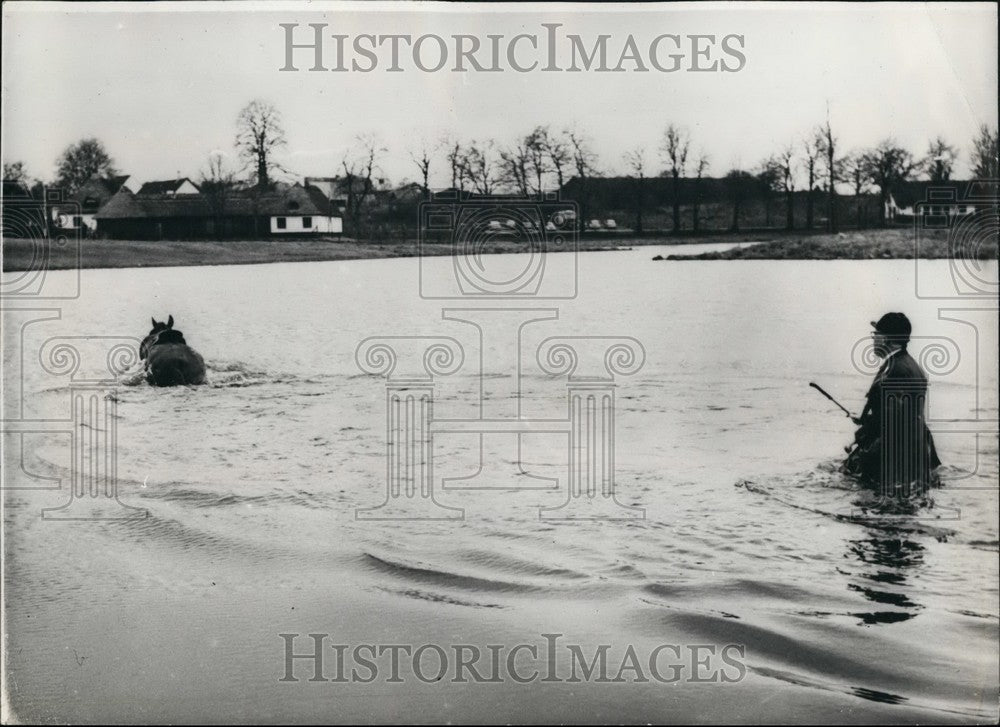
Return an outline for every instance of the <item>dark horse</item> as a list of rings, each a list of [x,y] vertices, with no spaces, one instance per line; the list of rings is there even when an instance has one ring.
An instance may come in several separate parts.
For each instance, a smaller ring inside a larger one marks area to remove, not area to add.
[[[181,332],[173,329],[173,319],[171,314],[165,324],[152,319],[153,328],[140,345],[140,357],[145,360],[146,381],[155,386],[197,385],[206,383],[206,371],[203,358],[187,344]]]

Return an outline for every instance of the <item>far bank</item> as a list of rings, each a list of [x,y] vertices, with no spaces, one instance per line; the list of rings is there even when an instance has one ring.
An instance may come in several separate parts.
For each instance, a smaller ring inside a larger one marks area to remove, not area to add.
[[[403,257],[452,255],[454,247],[447,243],[421,244],[414,240],[378,242],[331,238],[327,239],[305,238],[274,240],[202,240],[150,241],[87,239],[63,244],[16,238],[3,241],[3,272],[12,272],[41,269],[115,268],[254,264],[285,262],[310,262]],[[615,250],[643,245],[681,244],[758,241],[772,239],[772,234],[743,233],[739,234],[671,236],[667,235],[633,236],[629,235],[586,237],[578,242],[577,249],[581,251]],[[508,239],[497,238],[475,247],[478,254],[518,253],[528,250],[526,243]]]
[[[8,239],[3,241],[3,272],[12,272],[41,269],[112,268],[254,264],[282,262],[310,262],[454,254],[453,245],[442,243],[420,245],[416,240],[381,242],[330,239],[191,241],[151,241],[85,240],[61,244],[54,242],[40,245],[38,241],[23,239]],[[911,227],[826,234],[776,231],[702,235],[619,236],[581,239],[576,246],[579,251],[614,250],[639,246],[754,242],[761,243],[751,246],[676,258],[712,260],[769,259],[906,259],[915,257],[933,259],[955,257],[993,259],[997,257],[997,239],[955,239],[947,230],[922,232],[919,238]],[[476,248],[479,254],[517,253],[527,250],[524,242],[498,239]]]
[[[789,234],[754,245],[692,255],[655,256],[654,260],[827,260],[870,259],[998,259],[998,241],[996,226],[969,229],[890,229],[851,231],[834,234],[810,235],[795,235]]]

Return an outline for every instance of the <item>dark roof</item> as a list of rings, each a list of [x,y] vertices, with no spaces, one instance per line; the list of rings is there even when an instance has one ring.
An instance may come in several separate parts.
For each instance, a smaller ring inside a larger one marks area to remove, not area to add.
[[[84,182],[73,194],[68,196],[64,202],[51,205],[53,209],[66,214],[74,213],[94,214],[112,197],[120,190],[128,179],[130,175],[118,175],[105,178],[94,176]]]
[[[106,185],[112,194],[117,192],[125,183],[130,177],[130,175],[119,175],[104,179]]]
[[[890,191],[896,203],[900,208],[912,207],[915,203],[923,201],[927,198],[926,194],[930,187],[935,186],[927,181],[908,181],[895,183]]]
[[[30,192],[25,184],[19,181],[11,179],[4,179],[2,183],[2,196],[5,201],[11,199],[26,199],[30,200],[31,196]]]
[[[95,216],[99,219],[192,217],[206,217],[212,215],[212,210],[206,198],[201,195],[184,195],[180,196],[166,195],[131,194],[128,190],[122,190],[108,201]]]
[[[335,216],[337,213],[332,200],[328,199],[322,190],[313,185],[309,185],[303,188],[309,196],[311,201],[323,216]]]
[[[908,208],[922,202],[939,205],[952,203],[959,204],[971,203],[975,202],[977,197],[986,197],[995,196],[996,189],[995,185],[991,189],[983,189],[985,183],[953,180],[945,183],[925,181],[902,182],[895,184],[890,192],[898,208]]]
[[[254,189],[232,190],[222,200],[222,213],[226,216],[327,216],[331,215],[329,203],[319,190],[312,191],[297,184],[280,191],[259,192]],[[112,198],[96,215],[100,219],[202,217],[215,216],[211,197],[203,194],[182,195],[130,193],[126,188]]]
[[[65,211],[74,211],[78,209],[82,212],[88,214],[96,213],[106,202],[120,190],[129,177],[128,174],[103,178],[93,176],[82,184],[78,190],[70,197],[70,204],[62,205],[56,205],[58,209]]]
[[[115,194],[125,183],[129,179],[129,175],[118,175],[105,178],[93,177],[83,184],[74,196],[79,198],[84,191],[104,192],[109,196]]]
[[[592,177],[582,181],[579,177],[574,177],[564,184],[560,194],[564,200],[573,200],[582,198],[595,199],[605,199],[612,206],[618,205],[624,207],[632,205],[638,180],[631,177]],[[699,180],[688,177],[677,180],[677,193],[680,203],[687,204],[697,200],[702,201],[725,198],[728,193],[725,180],[707,176]],[[664,176],[651,176],[642,179],[642,188],[649,202],[665,204],[672,202],[674,195],[674,181],[672,177]]]
[[[186,182],[191,182],[187,177],[177,179],[161,181],[152,181],[144,183],[138,191],[138,194],[148,195],[165,194],[173,194]]]
[[[414,201],[423,199],[424,195],[424,189],[419,183],[411,182],[390,190],[379,190],[375,193],[379,196],[395,200],[406,201]]]
[[[297,183],[283,191],[258,193],[253,190],[246,190],[232,200],[235,204],[236,209],[242,212],[236,213],[250,215],[256,207],[257,214],[268,215],[312,215],[323,216],[329,214],[329,206],[323,194],[315,195]]]

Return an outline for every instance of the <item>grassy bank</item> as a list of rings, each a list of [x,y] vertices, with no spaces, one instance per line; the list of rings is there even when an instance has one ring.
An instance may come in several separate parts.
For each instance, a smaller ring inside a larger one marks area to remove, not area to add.
[[[347,240],[320,240],[312,239],[233,241],[150,241],[84,240],[78,245],[52,243],[41,249],[33,240],[8,239],[3,242],[3,271],[8,272],[36,269],[42,266],[38,256],[43,249],[48,258],[43,265],[48,269],[103,268],[217,265],[347,260],[453,254],[449,244],[418,245],[416,241],[376,243]],[[610,250],[649,245],[760,242],[749,247],[689,256],[671,256],[665,259],[704,260],[768,259],[846,259],[913,258],[915,250],[913,229],[890,229],[843,233],[834,235],[770,231],[762,233],[629,237],[582,239],[577,247],[582,251]],[[953,255],[947,231],[934,231],[923,239],[916,254],[922,258],[946,258]],[[481,253],[508,253],[524,251],[524,243],[499,239],[480,249]],[[994,238],[993,243],[974,246],[973,257],[997,258],[997,242]]]
[[[678,260],[734,260],[757,259],[820,260],[845,259],[908,259],[916,257],[930,259],[957,257],[984,259],[996,259],[998,255],[997,239],[974,239],[967,242],[972,244],[956,244],[947,230],[922,231],[919,244],[912,228],[899,229],[854,231],[845,233],[803,236],[789,235],[748,247],[688,256],[676,255],[655,259]]]
[[[376,243],[347,240],[292,239],[288,240],[226,241],[152,241],[82,240],[78,250],[75,245],[51,243],[48,247],[46,269],[105,268],[253,264],[260,263],[326,261],[416,256],[422,252],[416,241]],[[663,237],[624,237],[580,240],[579,250],[609,250],[644,245],[721,242],[763,239],[759,234],[733,236]],[[3,244],[3,270],[12,272],[39,268],[39,247],[35,241],[20,239],[6,239]],[[524,252],[524,243],[500,240],[487,245],[480,251],[486,253]],[[422,255],[450,255],[453,247],[445,244],[424,245]]]

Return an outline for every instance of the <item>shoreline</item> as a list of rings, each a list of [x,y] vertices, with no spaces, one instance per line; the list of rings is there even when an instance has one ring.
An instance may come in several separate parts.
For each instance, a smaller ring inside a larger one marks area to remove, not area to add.
[[[175,267],[194,266],[257,264],[286,262],[318,262],[405,257],[452,255],[452,245],[443,243],[420,244],[417,240],[377,243],[348,239],[298,239],[285,240],[167,241],[81,240],[78,245],[50,245],[45,252],[49,257],[44,269],[53,270],[103,268]],[[577,251],[613,251],[639,246],[759,241],[771,239],[773,235],[748,233],[736,235],[711,234],[672,237],[665,235],[604,237],[580,240]],[[35,240],[16,238],[3,241],[3,272],[20,272],[39,269]],[[524,244],[502,241],[493,241],[479,249],[480,253],[495,254],[524,252]]]
[[[819,235],[789,235],[782,239],[764,241],[756,245],[690,255],[655,256],[654,260],[678,261],[683,260],[861,260],[890,259],[965,259],[996,260],[998,256],[998,244],[995,238],[990,246],[985,240],[960,238],[947,229],[937,230],[919,230],[919,237],[914,229],[897,229],[888,229],[852,231]]]
[[[381,243],[323,239],[204,241],[149,241],[81,240],[78,245],[51,245],[44,251],[45,265],[39,265],[36,241],[25,239],[10,239],[3,242],[3,272],[23,272],[44,268],[48,270],[201,266],[258,264],[288,262],[318,262],[405,257],[452,255],[453,246],[445,243],[420,244],[415,240]],[[736,260],[757,259],[792,260],[949,258],[953,256],[952,244],[947,231],[935,231],[922,237],[918,245],[912,228],[844,232],[835,234],[777,231],[734,233],[607,237],[579,240],[577,252],[612,251],[644,246],[685,245],[732,243],[733,249],[689,255],[654,256],[652,260]],[[510,241],[494,241],[477,250],[484,255],[524,252],[524,244]],[[975,248],[975,256],[981,259],[997,259],[996,244]],[[734,247],[745,242],[758,243],[750,246]]]

